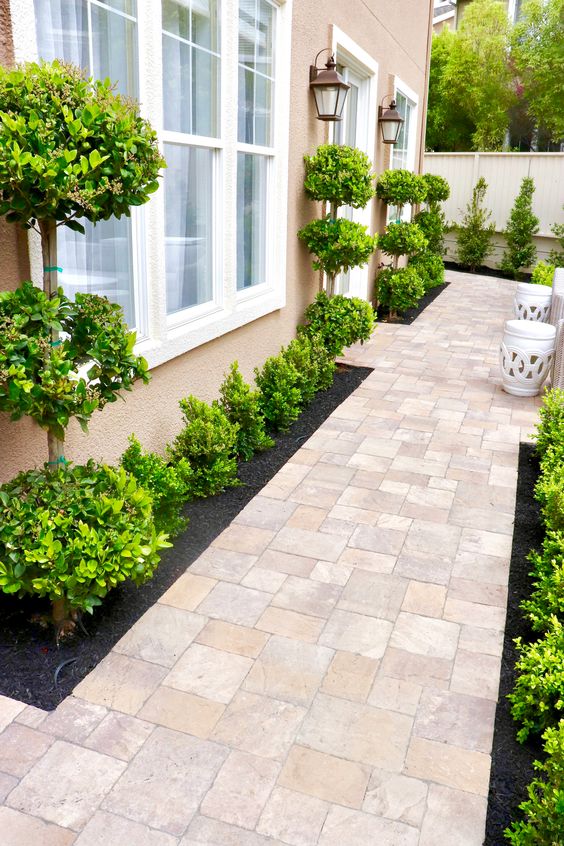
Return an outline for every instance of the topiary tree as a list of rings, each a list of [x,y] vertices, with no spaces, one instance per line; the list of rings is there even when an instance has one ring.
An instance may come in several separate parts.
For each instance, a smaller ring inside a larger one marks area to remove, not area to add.
[[[564,267],[564,223],[554,223],[550,228],[557,240],[558,240],[560,249],[554,249],[550,251],[549,258],[550,262],[557,267]]]
[[[327,278],[327,291],[330,296],[334,294],[336,275],[353,267],[365,264],[376,247],[376,239],[368,234],[366,227],[345,218],[338,218],[338,210],[343,206],[363,209],[374,195],[373,178],[370,159],[359,149],[338,145],[321,145],[313,156],[304,156],[305,172],[304,189],[309,198],[329,205],[328,213],[324,213],[321,219],[313,221],[298,232],[298,236],[316,258],[313,264],[314,269],[323,271]]]
[[[396,207],[396,221],[398,224],[401,220],[404,206],[408,204],[414,205],[423,202],[427,195],[427,184],[422,176],[405,169],[390,169],[382,173],[378,179],[376,186],[376,196],[389,206]]]
[[[423,231],[428,241],[427,251],[442,257],[444,253],[444,234],[447,228],[446,219],[440,204],[450,196],[450,188],[448,182],[441,175],[429,174],[423,174],[421,178],[427,187],[427,191],[425,200],[426,208],[415,215],[414,220]]]
[[[80,295],[72,305],[57,288],[57,227],[64,226],[84,233],[80,218],[93,222],[130,214],[130,207],[144,204],[157,189],[159,170],[165,164],[159,153],[156,134],[139,113],[138,105],[116,93],[109,81],[92,80],[74,66],[57,62],[24,64],[14,69],[0,68],[0,213],[9,221],[40,233],[44,268],[44,293],[30,287],[2,298],[0,332],[0,410],[7,411],[15,418],[28,414],[48,432],[49,467],[63,461],[64,430],[73,416],[85,427],[94,410],[115,399],[118,392],[140,378],[147,380],[147,363],[132,353],[136,335],[128,332],[119,308],[94,295]]]
[[[492,240],[495,229],[495,224],[490,222],[491,212],[483,208],[483,203],[487,189],[487,184],[484,178],[480,177],[474,187],[471,200],[468,205],[461,224],[453,224],[457,234],[457,256],[459,263],[473,272],[481,265],[485,259],[493,250]]]
[[[507,243],[507,249],[504,253],[500,266],[503,271],[513,276],[513,278],[518,278],[522,268],[528,268],[535,262],[537,253],[532,237],[539,231],[539,219],[532,211],[532,200],[535,189],[533,178],[524,177],[521,183],[520,190],[510,214],[506,229],[504,233]]]
[[[401,256],[409,257],[422,253],[426,250],[428,243],[427,239],[417,223],[401,222],[389,223],[385,233],[379,236],[378,243],[381,251],[392,257],[392,265],[379,273],[376,280],[376,295],[380,303],[389,307],[391,317],[396,316],[398,310],[402,311],[415,305],[424,292],[424,285],[415,267],[405,268],[399,268],[399,260]],[[405,293],[400,295],[400,287]],[[393,291],[396,286],[398,291]]]

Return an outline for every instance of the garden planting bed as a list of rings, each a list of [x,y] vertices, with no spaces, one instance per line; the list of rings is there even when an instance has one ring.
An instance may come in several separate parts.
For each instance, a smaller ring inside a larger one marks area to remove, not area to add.
[[[539,463],[532,444],[520,444],[514,531],[508,589],[508,601],[498,703],[496,711],[486,831],[484,846],[501,846],[505,841],[503,831],[514,820],[520,818],[519,805],[526,797],[526,789],[533,777],[533,760],[543,757],[541,739],[532,736],[523,745],[516,740],[518,725],[511,716],[511,705],[506,696],[514,689],[516,677],[515,665],[517,654],[513,641],[518,636],[526,642],[536,639],[520,607],[520,603],[531,596],[532,581],[529,575],[532,566],[527,559],[530,550],[541,548],[544,532],[540,518],[540,507],[534,496],[534,488],[539,472]]]
[[[0,693],[47,710],[54,709],[103,658],[148,608],[152,606],[159,598],[292,456],[324,421],[363,381],[372,372],[371,368],[340,365],[331,388],[318,394],[286,434],[275,436],[276,446],[240,465],[239,476],[242,484],[219,495],[190,502],[184,511],[191,521],[185,533],[175,539],[173,548],[166,550],[152,580],[139,588],[128,581],[111,592],[92,616],[85,614],[83,621],[88,633],[82,632],[57,647],[54,642],[52,629],[45,629],[31,619],[36,615],[48,612],[48,604],[32,598],[22,600],[0,593]]]
[[[425,309],[429,305],[450,285],[449,281],[429,290],[419,301],[416,307],[408,309],[401,315],[388,321],[391,323],[406,325],[411,325],[415,320]],[[379,322],[387,319],[387,315],[380,307],[377,312]]]

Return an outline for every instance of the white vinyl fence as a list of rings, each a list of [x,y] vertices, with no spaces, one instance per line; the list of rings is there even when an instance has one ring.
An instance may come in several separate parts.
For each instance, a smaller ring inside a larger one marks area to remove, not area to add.
[[[533,199],[533,210],[540,220],[540,230],[535,240],[539,260],[547,257],[549,251],[557,245],[550,229],[551,224],[564,222],[564,153],[426,153],[424,157],[424,172],[442,175],[449,183],[452,193],[443,206],[448,222],[459,222],[472,194],[472,190],[479,177],[483,176],[488,184],[485,205],[491,212],[498,234],[504,229],[524,176],[533,177],[536,189]],[[488,262],[492,266],[498,266],[504,247],[504,240],[500,235],[495,237],[496,249]],[[456,250],[455,236],[451,235],[446,238],[447,258],[454,258]]]

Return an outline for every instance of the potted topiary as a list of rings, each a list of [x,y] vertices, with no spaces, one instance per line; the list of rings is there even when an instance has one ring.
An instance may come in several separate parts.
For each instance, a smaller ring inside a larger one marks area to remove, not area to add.
[[[314,269],[323,271],[327,279],[327,292],[330,297],[335,293],[335,278],[340,273],[367,263],[376,246],[376,238],[369,235],[365,226],[337,215],[340,207],[364,208],[374,195],[373,179],[370,160],[362,151],[347,146],[333,145],[321,145],[313,156],[304,156],[306,174],[304,182],[305,192],[310,199],[320,201],[329,206],[328,212],[323,214],[322,218],[309,223],[298,232],[298,236],[316,258],[313,263]]]

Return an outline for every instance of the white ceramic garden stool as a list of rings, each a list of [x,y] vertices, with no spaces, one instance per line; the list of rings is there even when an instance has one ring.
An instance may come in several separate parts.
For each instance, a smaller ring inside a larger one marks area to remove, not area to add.
[[[516,319],[543,322],[547,321],[550,309],[552,297],[552,287],[548,286],[528,283],[519,283],[517,289],[514,301],[514,311]]]
[[[558,267],[554,270],[553,281],[553,294],[564,294],[564,268]]]
[[[507,320],[505,326],[500,351],[500,364],[503,388],[507,393],[518,396],[536,396],[549,374],[555,347],[556,328],[549,324],[526,320]]]

